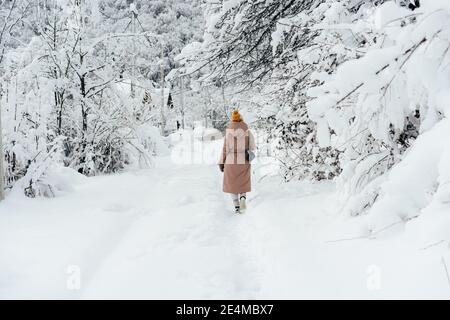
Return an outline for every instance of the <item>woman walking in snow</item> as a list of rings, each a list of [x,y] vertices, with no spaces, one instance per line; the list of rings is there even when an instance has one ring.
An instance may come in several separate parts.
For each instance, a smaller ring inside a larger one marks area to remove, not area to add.
[[[223,185],[223,192],[231,194],[236,213],[240,213],[246,209],[246,193],[251,191],[251,161],[254,157],[255,144],[253,135],[249,130],[247,125],[243,120],[239,112],[236,109],[232,114],[231,121],[226,130],[219,166],[220,170],[224,172]]]

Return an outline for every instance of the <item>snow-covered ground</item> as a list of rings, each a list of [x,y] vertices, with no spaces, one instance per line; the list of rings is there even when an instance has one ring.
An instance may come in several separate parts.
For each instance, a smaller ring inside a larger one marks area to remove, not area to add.
[[[43,198],[31,199],[13,194],[0,204],[0,298],[177,298],[182,299],[213,298],[275,298],[450,298],[450,288],[445,267],[450,264],[448,248],[439,243],[426,248],[415,246],[410,233],[401,231],[387,232],[376,239],[350,239],[361,235],[361,218],[342,217],[337,196],[331,183],[311,184],[304,182],[281,184],[274,178],[260,179],[266,166],[255,165],[254,190],[249,196],[249,207],[245,215],[233,215],[230,198],[221,192],[221,174],[214,163],[184,164],[176,163],[169,157],[157,158],[153,169],[100,177],[76,179],[74,190],[52,199]],[[211,154],[218,152],[219,142],[210,143]]]

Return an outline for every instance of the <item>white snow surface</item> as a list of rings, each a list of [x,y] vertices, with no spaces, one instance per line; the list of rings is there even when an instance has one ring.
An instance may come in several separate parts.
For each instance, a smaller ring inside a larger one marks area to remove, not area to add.
[[[407,233],[400,231],[370,240],[360,236],[364,225],[362,217],[353,218],[340,214],[339,200],[333,184],[301,182],[281,183],[274,176],[261,179],[269,163],[260,160],[254,165],[253,190],[248,196],[247,213],[238,216],[233,213],[230,197],[221,191],[221,174],[214,163],[174,164],[169,156],[156,158],[154,168],[113,175],[74,180],[73,188],[54,198],[28,199],[17,193],[11,194],[0,206],[0,298],[89,299],[100,298],[149,299],[238,299],[351,298],[368,299],[391,298],[450,298],[450,287],[445,269],[450,265],[450,257],[445,242],[425,244],[409,240],[423,231],[417,220]],[[71,289],[66,285],[73,275],[74,268],[80,271],[80,289]],[[220,153],[221,141],[205,143],[203,150]]]

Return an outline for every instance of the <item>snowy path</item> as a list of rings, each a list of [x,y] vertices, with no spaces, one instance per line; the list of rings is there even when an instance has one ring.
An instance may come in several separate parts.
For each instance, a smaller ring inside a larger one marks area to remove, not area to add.
[[[137,217],[122,236],[122,240],[96,271],[93,279],[82,296],[87,298],[100,296],[109,298],[113,297],[156,298],[182,298],[194,293],[196,297],[250,297],[256,285],[251,278],[251,268],[240,252],[237,228],[239,221],[231,219],[221,191],[216,167],[194,166],[186,167],[182,166],[166,170],[162,169],[163,174],[158,177],[160,183],[148,184],[146,205],[148,213]]]
[[[54,199],[46,199],[9,201],[2,206],[0,249],[2,261],[12,261],[1,264],[0,297],[20,296],[71,297],[91,298],[95,297],[114,298],[181,298],[193,295],[198,298],[217,297],[252,297],[252,292],[258,289],[258,284],[252,277],[252,262],[243,256],[238,230],[240,221],[230,215],[228,199],[222,192],[216,166],[193,165],[189,166],[175,166],[168,158],[158,161],[157,169],[120,175],[88,179],[79,186],[75,193]],[[65,290],[68,266],[76,266],[80,268],[82,279],[81,290]],[[14,212],[8,212],[8,208],[14,208]]]
[[[0,298],[191,298],[289,298],[449,298],[450,290],[442,264],[444,248],[438,246],[425,250],[412,246],[411,241],[402,235],[387,235],[376,240],[364,240],[327,242],[360,233],[358,220],[339,217],[332,185],[280,184],[267,181],[256,183],[249,199],[249,209],[245,215],[235,216],[231,210],[230,199],[221,192],[221,177],[215,165],[175,165],[167,158],[160,158],[154,169],[109,176],[81,179],[73,192],[51,199],[31,199],[12,197],[0,204]],[[82,273],[80,290],[68,290],[67,282],[72,276],[73,266]]]

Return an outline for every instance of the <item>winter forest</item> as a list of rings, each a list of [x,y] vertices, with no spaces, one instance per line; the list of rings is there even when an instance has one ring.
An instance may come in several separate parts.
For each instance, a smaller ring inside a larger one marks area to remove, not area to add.
[[[450,142],[450,0],[0,0],[0,298],[76,298],[205,299],[396,298],[450,299]],[[233,110],[238,110],[256,138],[256,157],[251,166],[252,186],[245,214],[235,216],[230,196],[222,192],[222,175],[217,166],[225,132]]]

